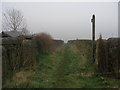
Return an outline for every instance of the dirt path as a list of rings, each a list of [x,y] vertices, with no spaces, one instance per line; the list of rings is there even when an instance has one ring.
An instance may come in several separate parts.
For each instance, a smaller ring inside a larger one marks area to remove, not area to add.
[[[56,79],[56,86],[54,87],[64,87],[62,88],[68,87],[72,87],[70,88],[75,87],[73,88],[78,87],[80,87],[78,88],[84,87],[86,86],[84,80],[85,79],[86,79],[90,77],[95,73],[93,72],[89,72],[88,74],[86,67],[86,63],[87,59],[86,61],[87,58],[84,54],[84,57],[82,51],[80,55],[79,52],[75,46],[65,45],[63,50],[63,54],[62,56],[63,58],[61,60],[60,64],[59,64],[57,69],[56,72],[57,72]]]
[[[112,78],[110,81],[108,78],[104,78],[96,75],[95,68],[95,67],[92,62],[93,61],[88,61],[91,60],[91,56],[90,55],[92,54],[87,54],[91,52],[89,52],[85,51],[89,49],[89,46],[87,46],[87,49],[85,46],[79,50],[78,50],[76,46],[67,44],[68,45],[64,45],[64,48],[60,49],[63,51],[62,54],[58,54],[62,57],[58,66],[56,70],[57,73],[55,77],[56,77],[56,79],[55,86],[52,87],[63,88],[91,88],[95,87],[97,88],[101,88],[101,87],[105,88],[109,87],[108,88],[112,86],[113,87],[118,87],[117,82],[115,82],[114,78],[112,83]],[[113,83],[114,81],[114,85]]]
[[[66,87],[66,83],[67,81],[66,76],[70,74],[71,73],[70,66],[72,57],[73,59],[74,54],[72,53],[70,52],[72,52],[70,48],[70,46],[66,45],[65,44],[63,51],[62,55],[63,53],[62,58],[59,65],[58,66],[56,72],[57,72],[56,79],[56,83],[55,87],[60,87],[58,88],[62,87]]]

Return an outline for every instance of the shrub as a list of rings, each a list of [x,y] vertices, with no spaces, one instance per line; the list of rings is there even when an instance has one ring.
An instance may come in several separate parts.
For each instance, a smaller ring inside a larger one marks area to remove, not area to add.
[[[5,38],[7,39],[3,39],[3,43],[2,43],[5,49],[3,49],[3,51],[5,50],[5,52],[3,52],[3,55],[5,54],[6,55],[5,59],[6,57],[5,61],[8,61],[10,67],[9,68],[14,71],[15,70],[20,68],[18,67],[22,66],[20,65],[21,61],[22,51],[22,40],[17,38]]]
[[[3,74],[2,72],[3,76],[3,83],[6,81],[4,80],[13,74],[13,73],[20,70],[21,69],[27,69],[25,68],[30,69],[34,64],[35,66],[36,56],[36,50],[33,44],[32,40],[23,40],[23,38],[17,37],[13,38],[3,38],[2,41],[3,41],[2,44],[3,48],[2,46],[2,60],[3,60],[2,64]]]
[[[115,75],[116,78],[120,78],[120,38],[109,38],[108,41],[108,62],[109,60],[108,66],[109,72],[110,72],[114,73],[112,74]]]
[[[54,40],[56,47],[58,47],[64,44],[64,41],[62,40]]]
[[[32,40],[23,40],[22,47],[22,59],[23,57],[22,66],[24,68],[30,68],[36,64],[36,53],[37,55],[36,49]]]
[[[100,37],[97,43],[97,56],[98,68],[101,73],[106,73],[107,71],[107,54],[106,47],[105,43],[102,38],[102,35],[100,35]]]
[[[36,34],[34,37],[34,42],[39,53],[42,53],[40,52],[44,53],[49,52],[50,50],[50,52],[54,50],[55,50],[55,43],[51,36],[45,33],[38,33],[40,34]]]
[[[21,51],[22,49],[21,45],[22,47],[22,41],[20,39],[16,38],[5,38],[3,39],[2,40],[2,52],[3,50],[2,55],[2,59],[3,63],[2,61],[2,66],[3,74],[2,72],[3,78],[3,84],[5,82],[6,78],[10,77],[13,73],[14,71],[19,70],[22,62],[21,59],[22,61],[21,57],[22,55]]]

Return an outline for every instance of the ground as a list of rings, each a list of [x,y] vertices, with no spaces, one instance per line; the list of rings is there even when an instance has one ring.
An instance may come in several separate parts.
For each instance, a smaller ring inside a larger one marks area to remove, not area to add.
[[[87,46],[81,45],[80,49],[79,49],[74,45],[66,44],[62,46],[57,48],[57,50],[51,53],[44,54],[40,54],[38,57],[38,60],[36,66],[35,66],[30,70],[23,70],[19,72],[18,72],[11,78],[12,79],[7,81],[5,86],[3,87],[18,87],[23,88],[21,87],[28,88],[118,88],[119,86],[120,81],[114,78],[110,77],[102,77],[98,71],[97,72],[96,67],[93,63],[91,57],[90,51],[91,51],[89,46]]]

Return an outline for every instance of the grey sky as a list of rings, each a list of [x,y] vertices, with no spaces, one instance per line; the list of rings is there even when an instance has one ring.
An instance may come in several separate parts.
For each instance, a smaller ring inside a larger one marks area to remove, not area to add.
[[[93,2],[84,2],[86,3],[80,2],[41,2],[37,3],[33,2],[31,3],[25,2],[21,3],[15,2],[10,3],[6,2],[7,3],[2,3],[2,10],[4,11],[5,8],[14,8],[20,10],[22,10],[21,11],[26,19],[27,24],[30,31],[35,33],[40,32],[45,32],[51,34],[53,38],[57,39],[61,39],[66,41],[72,39],[91,39],[91,21],[90,23],[91,15],[94,13],[96,16],[96,37],[97,39],[100,33],[103,35],[103,38],[108,38],[113,36],[116,37],[118,36],[118,3],[116,2]]]
[[[119,15],[118,20],[118,37],[120,37],[120,2],[119,0],[118,9],[118,17]]]

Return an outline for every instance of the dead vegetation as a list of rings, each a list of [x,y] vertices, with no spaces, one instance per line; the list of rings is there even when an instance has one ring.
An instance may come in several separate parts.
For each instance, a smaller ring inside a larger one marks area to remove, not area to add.
[[[3,44],[2,51],[3,49],[2,55],[3,63],[2,61],[3,73],[3,85],[6,80],[7,78],[11,77],[14,72],[19,71],[22,69],[27,70],[25,69],[30,69],[36,65],[36,63],[37,55],[40,54],[44,53],[51,52],[54,50],[55,50],[55,44],[51,36],[47,34],[43,33],[39,33],[41,34],[37,34],[34,36],[23,36],[12,38],[3,38],[3,41],[2,46]]]
[[[101,34],[100,37],[97,43],[97,56],[98,68],[101,73],[109,72],[108,71],[107,68],[108,70],[107,63],[107,53],[105,43],[102,39],[102,38]]]
[[[34,42],[39,53],[40,52],[41,53],[42,52],[43,53],[55,50],[55,43],[51,36],[45,33],[38,33],[40,34],[36,34],[34,37]]]
[[[113,39],[103,40],[101,36],[100,36],[99,40],[97,42],[97,51],[96,49],[97,53],[97,57],[96,59],[98,63],[98,68],[101,73],[106,76],[113,76],[117,78],[120,78],[120,74],[119,69],[120,71],[119,61],[120,63],[119,54],[120,47],[119,44],[119,39]]]

